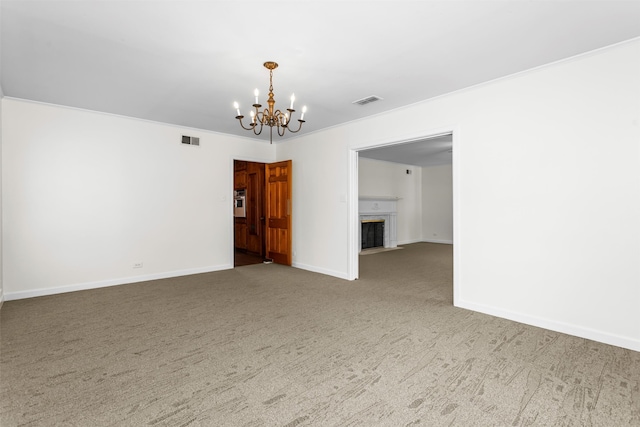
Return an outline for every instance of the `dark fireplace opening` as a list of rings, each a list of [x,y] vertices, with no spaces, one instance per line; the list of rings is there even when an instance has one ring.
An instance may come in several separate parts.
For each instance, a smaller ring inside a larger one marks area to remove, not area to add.
[[[361,249],[365,249],[379,247],[384,247],[384,220],[364,220],[361,222],[362,230],[361,228],[362,244]]]

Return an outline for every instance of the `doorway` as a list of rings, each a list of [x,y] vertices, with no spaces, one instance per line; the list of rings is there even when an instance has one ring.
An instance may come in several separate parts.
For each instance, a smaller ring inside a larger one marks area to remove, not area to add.
[[[291,227],[292,162],[290,160],[273,163],[264,163],[239,160],[234,160],[234,175],[233,179],[234,195],[234,267],[253,264],[273,262],[290,266],[292,262]]]
[[[265,229],[265,183],[265,163],[238,160],[234,160],[234,267],[263,263],[265,259],[266,248]]]
[[[392,190],[383,190],[374,193],[369,186],[367,192],[376,194],[360,194],[360,167],[366,169],[365,162],[384,162],[397,163],[398,173],[412,174],[417,168],[419,175],[426,169],[430,173],[440,167],[442,173],[449,173],[448,182],[444,182],[438,191],[448,191],[448,229],[444,236],[439,235],[440,231],[419,228],[425,224],[430,225],[430,219],[420,218],[420,227],[416,226],[413,232],[407,231],[402,214],[398,213],[398,229],[404,228],[404,232],[399,231],[398,244],[427,241],[434,243],[453,244],[454,258],[454,272],[458,268],[456,260],[459,259],[455,243],[457,239],[455,223],[456,219],[455,186],[457,169],[455,151],[457,145],[455,129],[449,128],[430,133],[414,138],[361,147],[350,151],[349,191],[350,197],[349,279],[358,279],[360,272],[359,256],[361,249],[361,236],[360,197],[376,195],[391,198],[399,197],[399,194],[386,192]],[[395,178],[395,188],[402,188],[403,179]],[[424,215],[423,210],[425,203],[424,199],[421,203],[420,215]],[[379,171],[374,168],[377,178],[380,179]],[[399,200],[399,210],[404,202]],[[361,166],[360,159],[367,159]],[[404,170],[402,165],[411,165]],[[456,287],[454,282],[454,301]],[[422,182],[420,182],[420,191],[422,191]],[[410,198],[409,194],[401,197]],[[440,214],[447,209],[440,209]],[[394,183],[388,185],[393,188]],[[371,166],[367,165],[371,172]],[[428,196],[433,197],[431,192]]]

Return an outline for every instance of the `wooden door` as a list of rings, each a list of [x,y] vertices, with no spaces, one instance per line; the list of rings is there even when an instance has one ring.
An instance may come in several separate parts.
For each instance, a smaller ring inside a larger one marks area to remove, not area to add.
[[[291,193],[292,183],[291,178],[292,164],[291,160],[271,164],[267,164],[265,169],[266,193],[266,258],[271,259],[278,264],[291,265],[292,261],[291,234]]]

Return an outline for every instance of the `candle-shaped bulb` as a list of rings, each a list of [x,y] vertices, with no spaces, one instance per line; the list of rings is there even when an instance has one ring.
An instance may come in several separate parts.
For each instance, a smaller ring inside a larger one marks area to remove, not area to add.
[[[302,107],[302,112],[300,120],[304,120],[304,114],[306,113],[307,109],[307,107],[305,106]]]
[[[236,108],[237,113],[237,117],[238,116],[242,115],[240,114],[239,105],[237,102],[234,102],[234,108]]]
[[[295,98],[295,94],[292,94],[291,99],[291,104],[290,109],[292,109],[293,111],[293,107]]]
[[[259,90],[256,88],[254,91],[255,100],[255,104],[259,104],[258,98],[259,94]]]
[[[254,111],[250,111],[251,121],[253,123],[255,123],[255,115]]]

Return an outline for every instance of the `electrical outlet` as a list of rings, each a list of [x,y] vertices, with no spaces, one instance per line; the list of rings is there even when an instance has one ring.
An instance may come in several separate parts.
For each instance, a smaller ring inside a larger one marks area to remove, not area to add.
[[[133,265],[134,270],[136,268],[142,268],[143,266],[143,262],[135,262]]]

